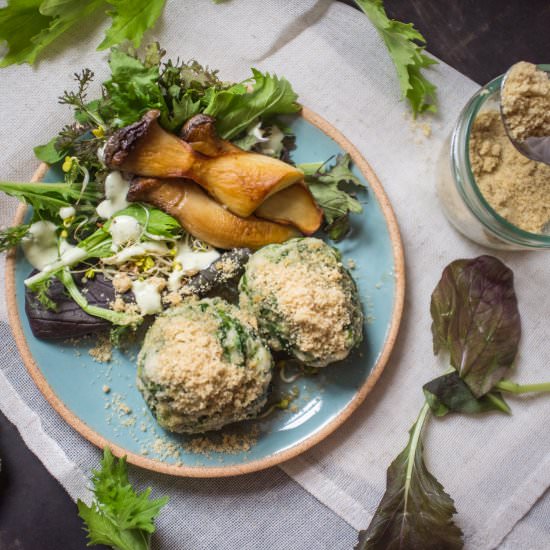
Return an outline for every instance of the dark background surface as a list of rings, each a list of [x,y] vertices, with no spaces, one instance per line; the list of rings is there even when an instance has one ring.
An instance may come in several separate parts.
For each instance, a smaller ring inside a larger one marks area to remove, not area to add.
[[[508,68],[514,61],[523,60],[541,63],[547,62],[550,55],[550,2],[546,0],[444,0],[385,0],[386,9],[391,17],[408,22],[413,22],[426,38],[430,52],[479,83],[485,83]],[[0,456],[2,460],[2,470],[0,474],[0,550],[84,550],[85,538],[75,505],[55,479],[51,477],[39,461],[26,447],[15,427],[0,412]],[[354,0],[342,0],[352,6]]]

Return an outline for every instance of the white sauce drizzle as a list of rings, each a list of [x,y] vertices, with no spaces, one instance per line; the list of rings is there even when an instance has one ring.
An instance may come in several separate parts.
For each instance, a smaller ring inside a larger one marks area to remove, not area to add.
[[[66,206],[68,207],[61,207],[59,211],[59,215],[62,220],[65,220],[74,216],[76,212],[74,207],[70,206]]]
[[[168,248],[164,242],[145,242],[143,243],[135,244],[123,249],[115,255],[102,259],[103,263],[110,265],[119,265],[124,263],[135,257],[142,256],[149,253],[159,254],[163,255],[169,252]]]
[[[142,315],[150,315],[162,311],[161,298],[160,293],[156,284],[146,281],[139,281],[137,280],[132,283],[132,291],[135,297],[138,306]]]
[[[58,249],[56,233],[56,227],[52,222],[46,221],[39,221],[32,224],[29,229],[29,235],[23,239],[21,244],[25,257],[32,266],[37,269],[42,270],[49,264],[57,260],[59,254]]]
[[[168,282],[168,290],[173,291],[178,289],[180,285],[181,279],[185,276],[193,275],[202,270],[208,267],[220,257],[220,253],[212,247],[205,250],[201,250],[193,251],[185,238],[177,243],[177,252],[174,261],[181,265],[181,269],[176,269],[169,275]]]
[[[129,188],[129,182],[124,179],[119,171],[114,171],[107,176],[105,182],[105,199],[95,208],[99,216],[105,219],[112,217],[115,213],[126,208],[129,204],[126,199]]]
[[[139,222],[131,216],[125,215],[115,216],[111,222],[108,230],[112,237],[113,244],[111,248],[114,252],[118,251],[121,246],[130,243],[134,243],[138,241],[142,233],[142,228]]]

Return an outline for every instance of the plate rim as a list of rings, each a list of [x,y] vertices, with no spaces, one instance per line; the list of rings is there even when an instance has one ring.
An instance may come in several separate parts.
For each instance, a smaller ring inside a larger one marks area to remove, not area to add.
[[[9,322],[25,367],[39,390],[61,418],[86,439],[101,449],[108,446],[116,457],[126,456],[129,463],[145,469],[173,476],[196,478],[221,478],[252,473],[275,466],[296,457],[320,442],[340,427],[360,406],[377,382],[387,364],[396,341],[403,314],[406,282],[403,244],[395,213],[383,186],[368,162],[354,145],[338,130],[322,117],[307,107],[302,106],[301,116],[336,142],[351,158],[366,179],[380,206],[390,237],[394,261],[395,295],[390,325],[380,354],[368,377],[345,408],[321,429],[296,445],[262,458],[239,464],[217,467],[176,465],[154,460],[129,451],[99,434],[69,409],[53,390],[30,352],[23,330],[17,306],[15,277],[16,249],[9,250],[6,257],[5,289]],[[42,162],[32,177],[31,182],[41,181],[50,166]],[[20,203],[13,220],[13,226],[22,223],[27,207]]]

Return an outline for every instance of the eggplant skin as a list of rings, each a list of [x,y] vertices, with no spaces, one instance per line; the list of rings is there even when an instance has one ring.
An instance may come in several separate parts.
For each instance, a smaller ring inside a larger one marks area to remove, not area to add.
[[[56,312],[45,308],[37,299],[33,292],[25,289],[25,310],[32,333],[37,338],[47,340],[58,340],[81,337],[90,334],[107,332],[113,327],[108,321],[87,314],[67,295],[61,282],[54,278],[47,295],[58,305]],[[221,295],[234,301],[238,295],[237,284],[243,273],[246,264],[251,254],[251,250],[246,248],[237,248],[223,253],[218,261],[186,280],[184,284],[189,293],[200,297]],[[80,289],[86,289],[86,298],[91,305],[107,308],[115,298],[113,283],[98,272],[94,278],[84,283],[78,278],[74,279]],[[217,268],[216,264],[229,261],[239,266],[228,276],[224,271]],[[135,299],[131,291],[120,296],[127,302],[134,302]],[[39,271],[33,270],[30,275],[33,275]]]
[[[66,293],[63,284],[55,278],[48,291],[48,295],[57,305],[57,311],[46,309],[38,300],[33,292],[25,289],[25,309],[31,330],[34,336],[39,339],[58,340],[83,336],[92,333],[106,332],[113,326],[107,321],[90,315],[83,311]],[[98,273],[94,278],[83,284],[79,278],[75,278],[75,282],[80,289],[86,288],[86,298],[91,305],[108,308],[109,304],[116,296],[111,282]],[[33,270],[32,275],[39,271]]]

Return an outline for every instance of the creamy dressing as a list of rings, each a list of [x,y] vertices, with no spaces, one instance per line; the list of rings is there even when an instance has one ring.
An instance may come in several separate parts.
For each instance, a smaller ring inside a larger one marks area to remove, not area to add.
[[[114,171],[107,176],[105,182],[105,199],[97,206],[96,210],[99,216],[105,219],[112,217],[117,212],[126,208],[129,204],[126,199],[129,188],[129,182],[123,178],[120,172]]]
[[[158,313],[162,311],[161,298],[160,293],[156,284],[146,281],[136,281],[138,280],[132,282],[132,290],[138,306],[142,315],[149,315]]]
[[[59,211],[59,215],[62,220],[65,220],[70,218],[74,216],[76,212],[74,207],[70,206],[66,206],[68,207],[61,207]]]
[[[111,248],[114,252],[118,251],[121,246],[130,243],[134,243],[138,241],[142,233],[142,228],[139,222],[131,216],[125,215],[121,215],[114,218],[111,223],[108,230],[112,237],[113,244]]]
[[[115,255],[102,259],[103,263],[110,265],[119,265],[124,263],[133,258],[145,255],[151,253],[164,255],[170,251],[164,242],[145,242],[143,243],[135,244],[123,249]]]
[[[220,253],[213,248],[203,250],[193,251],[185,239],[177,242],[177,252],[174,261],[182,268],[174,270],[169,276],[168,283],[168,289],[172,291],[178,290],[182,277],[193,275],[202,270],[207,268],[220,257]]]
[[[29,229],[29,235],[22,240],[21,245],[25,256],[28,262],[36,269],[42,270],[49,264],[57,260],[59,254],[58,249],[56,233],[56,227],[52,222],[46,221],[39,221],[32,224]]]
[[[280,128],[274,125],[271,130],[271,134],[266,138],[268,139],[261,140],[262,142],[260,146],[261,153],[268,155],[279,155],[281,151],[282,147],[282,141],[286,135],[280,130]]]

